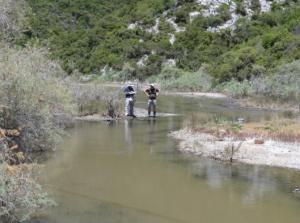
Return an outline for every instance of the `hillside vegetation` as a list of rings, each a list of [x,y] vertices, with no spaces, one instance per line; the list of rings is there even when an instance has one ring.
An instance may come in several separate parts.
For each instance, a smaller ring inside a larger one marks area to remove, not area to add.
[[[126,0],[92,0],[88,1],[80,0],[73,1],[65,0],[27,0],[32,10],[29,14],[30,21],[23,38],[18,40],[21,44],[38,39],[45,45],[49,46],[52,56],[60,59],[63,67],[69,74],[76,70],[88,74],[92,73],[99,74],[108,73],[112,70],[123,71],[121,79],[137,78],[143,80],[150,76],[159,74],[164,66],[175,66],[179,69],[190,72],[196,72],[204,65],[205,69],[214,79],[216,84],[234,79],[238,81],[248,80],[255,76],[263,76],[273,72],[278,66],[292,62],[300,58],[300,5],[296,0],[290,1],[230,0],[226,1],[212,0],[208,1],[194,0]]]

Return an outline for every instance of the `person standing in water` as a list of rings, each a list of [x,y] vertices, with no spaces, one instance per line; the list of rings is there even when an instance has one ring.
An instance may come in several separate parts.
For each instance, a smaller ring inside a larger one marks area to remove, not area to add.
[[[134,117],[136,117],[134,113],[135,93],[136,95],[135,89],[134,91],[134,86],[130,84],[131,85],[126,86],[124,90],[125,96],[125,115],[128,116],[136,118]]]
[[[148,115],[150,118],[151,112],[152,110],[153,112],[153,117],[156,117],[156,110],[157,102],[157,98],[159,94],[159,89],[155,88],[154,85],[155,84],[151,84],[150,83],[149,88],[148,88],[144,91],[145,93],[148,97]]]

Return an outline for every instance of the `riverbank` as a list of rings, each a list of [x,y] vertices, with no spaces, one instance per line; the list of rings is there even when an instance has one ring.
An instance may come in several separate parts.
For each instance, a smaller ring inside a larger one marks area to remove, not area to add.
[[[178,146],[179,150],[185,153],[190,153],[199,156],[206,157],[223,161],[247,163],[247,164],[264,165],[290,168],[300,170],[300,135],[299,120],[272,120],[268,122],[252,123],[241,124],[239,123],[223,124],[207,124],[206,127],[196,128],[187,127],[178,131],[170,132],[170,136],[178,140],[179,142]]]
[[[261,110],[283,111],[298,112],[300,113],[300,103],[295,101],[294,102],[284,101],[277,101],[273,99],[266,98],[260,97],[261,98],[255,97],[257,98],[251,97],[244,97],[246,98],[234,99],[235,101],[240,107],[245,108],[253,108]]]
[[[204,97],[208,98],[215,99],[227,100],[229,103],[234,104],[243,108],[262,110],[283,111],[287,111],[297,113],[295,112],[300,112],[300,106],[299,102],[293,101],[288,101],[276,100],[272,98],[261,96],[244,97],[236,98],[228,95],[219,91],[215,92],[211,91],[211,92],[187,91],[180,91],[165,89],[158,83],[156,83],[156,86],[161,89],[161,94],[163,95],[178,96],[185,97],[200,98]],[[105,82],[101,84],[105,87],[122,88],[127,84],[120,82]],[[138,82],[129,82],[134,84],[137,89],[142,90],[148,88],[148,83],[142,82]]]
[[[225,161],[229,161],[260,165],[264,165],[290,168],[300,170],[300,143],[296,142],[287,142],[268,140],[262,142],[254,138],[248,138],[245,140],[239,140],[232,138],[227,138],[220,139],[210,134],[192,131],[187,129],[177,131],[173,132],[169,135],[180,141],[179,142],[179,150],[185,153],[193,154],[199,156]]]

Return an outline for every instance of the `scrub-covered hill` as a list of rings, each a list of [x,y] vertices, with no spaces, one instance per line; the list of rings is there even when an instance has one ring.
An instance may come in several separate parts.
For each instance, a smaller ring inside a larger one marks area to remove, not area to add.
[[[295,0],[200,0],[110,0],[72,0],[27,0],[31,10],[29,14],[30,21],[23,38],[19,41],[23,44],[29,41],[39,39],[42,44],[49,46],[52,56],[61,60],[62,65],[67,72],[71,73],[75,70],[88,74],[109,75],[115,71],[123,71],[116,77],[124,79],[137,78],[142,80],[154,75],[158,75],[167,66],[183,72],[197,72],[200,68],[213,77],[214,85],[235,79],[240,82],[256,77],[266,76],[274,72],[279,67],[299,59],[300,55],[300,4]],[[168,79],[168,75],[164,75],[164,79]]]

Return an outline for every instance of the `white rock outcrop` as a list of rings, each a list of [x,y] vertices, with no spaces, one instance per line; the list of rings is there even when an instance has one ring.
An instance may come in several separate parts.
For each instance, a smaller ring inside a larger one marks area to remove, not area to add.
[[[224,4],[229,6],[230,19],[222,24],[216,27],[209,27],[207,30],[211,32],[218,32],[224,29],[228,29],[235,30],[238,19],[244,16],[237,13],[237,3],[233,0],[195,0],[195,4],[201,5],[204,9],[197,11],[193,11],[189,12],[189,20],[191,23],[195,19],[200,16],[206,17],[213,16],[217,16],[219,12],[219,8]],[[169,17],[171,12],[178,9],[182,7],[180,5],[179,7],[167,10],[162,13],[161,18],[164,18],[168,24],[170,24],[174,31],[173,33],[169,33],[169,42],[173,45],[176,40],[174,33],[185,32],[186,28],[178,25],[175,21],[175,17]],[[144,30],[149,33],[156,34],[160,32],[159,28],[160,22],[160,17],[157,17],[154,26],[149,28],[145,28],[142,21],[138,21],[134,23],[128,24],[128,29],[140,29]],[[282,4],[287,0],[259,0],[261,13],[269,12],[271,10],[273,1]],[[251,8],[252,4],[252,0],[242,0],[242,6],[246,12],[246,16],[249,20],[253,16],[253,11]],[[144,57],[138,62],[142,67],[144,61],[146,57]]]
[[[176,60],[174,59],[168,59],[163,63],[166,65],[171,67],[175,67],[176,65]]]
[[[184,27],[179,27],[177,23],[175,23],[174,18],[169,18],[166,20],[175,30],[175,32],[183,32],[187,29]]]
[[[175,35],[171,33],[169,33],[169,38],[170,36],[169,41],[172,46],[175,42],[176,40],[176,39]]]
[[[300,169],[300,143],[290,143],[270,140],[266,140],[264,144],[260,145],[254,143],[254,139],[250,138],[244,141],[235,140],[230,138],[226,138],[220,142],[216,137],[209,134],[197,132],[193,132],[187,129],[183,129],[172,133],[169,135],[180,141],[179,145],[179,149],[183,152],[189,153],[200,156],[227,161],[231,158],[239,162],[258,165],[265,165],[298,169]],[[233,155],[230,149],[233,144],[234,149]]]
[[[156,18],[155,23],[156,24],[152,27],[148,29],[145,30],[150,33],[157,34],[159,33],[159,29],[160,19],[158,18]]]
[[[148,60],[149,56],[146,54],[144,55],[143,55],[141,59],[137,62],[137,66],[139,67],[143,67],[147,65],[146,64]]]

